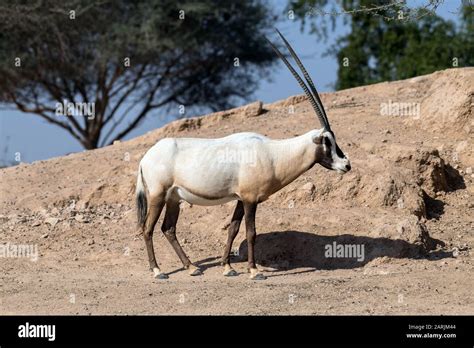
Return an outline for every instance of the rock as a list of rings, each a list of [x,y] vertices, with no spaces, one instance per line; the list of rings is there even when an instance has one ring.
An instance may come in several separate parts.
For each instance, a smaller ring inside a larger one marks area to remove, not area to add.
[[[87,245],[94,245],[95,243],[96,242],[92,239],[90,239],[87,241]]]
[[[301,185],[301,190],[306,192],[312,195],[316,190],[316,186],[311,182],[307,182],[307,183],[302,186]]]
[[[316,189],[314,184],[310,182],[308,182],[296,190],[294,197],[294,201],[299,202],[313,201],[314,200],[314,196]],[[292,199],[289,203],[289,207],[291,208],[295,205]]]
[[[404,209],[420,218],[426,216],[426,207],[423,198],[423,192],[420,187],[411,182],[409,177],[403,175],[401,172],[396,171],[391,173],[384,173],[375,177],[370,179],[366,184],[364,195],[368,195],[373,205],[373,204],[385,206],[395,206],[400,209]]]
[[[390,255],[393,257],[413,257],[425,254],[427,252],[435,249],[437,245],[442,243],[432,238],[429,233],[424,223],[414,216],[409,216],[409,217],[399,220],[395,226],[384,222],[375,227],[375,236],[381,238],[388,238],[392,240],[400,240],[404,242],[393,243],[390,247],[390,250],[383,250],[389,246],[381,245],[368,252],[367,258],[371,257],[370,253]]]
[[[44,234],[40,237],[44,239],[48,238],[49,234],[47,232],[46,234]]]
[[[88,219],[84,217],[85,216],[81,214],[77,214],[75,217],[75,220],[82,223],[88,223],[89,221]]]
[[[45,223],[52,225],[50,226],[53,227],[59,222],[59,218],[49,217],[44,220],[44,224]]]
[[[31,226],[34,227],[41,225],[40,221],[37,220],[33,222]]]
[[[60,214],[59,213],[59,212],[58,208],[54,207],[51,211],[51,214],[56,215]]]
[[[462,141],[458,143],[455,149],[455,152],[459,153],[465,151],[468,147],[469,145],[467,141]]]
[[[315,185],[311,182],[309,182],[307,183],[300,188],[305,191],[310,193],[314,193],[315,189]]]
[[[77,202],[76,209],[79,210],[85,210],[87,208],[88,204],[88,202],[81,200]]]
[[[121,143],[121,141],[119,140],[115,140],[113,143],[113,145],[117,145]]]
[[[17,224],[15,223],[20,222],[20,217],[14,214],[10,214],[12,215],[8,215],[5,219],[7,221],[12,224]]]
[[[293,107],[297,104],[308,101],[306,95],[302,94],[303,95],[298,95],[289,97],[283,101],[276,104],[280,104],[281,102],[281,106],[287,108],[291,106]],[[337,101],[333,101],[333,104],[337,104]]]
[[[40,209],[40,210],[39,212],[42,217],[44,217],[44,218],[48,216],[48,213],[46,209]]]
[[[452,256],[456,258],[457,257],[459,256],[459,249],[455,247],[454,249],[453,247]]]
[[[467,167],[465,171],[467,175],[468,174],[472,174],[473,172],[472,167]]]
[[[179,120],[178,119],[179,123],[177,126],[178,129],[176,130],[179,132],[186,130],[192,130],[201,128],[202,120],[201,118],[186,118],[188,119]]]
[[[453,180],[452,178],[453,174],[450,172],[450,168],[441,157],[437,149],[418,149],[415,151],[411,151],[401,148],[394,147],[392,155],[396,163],[406,168],[414,171],[414,175],[419,178],[417,184],[429,194],[432,195],[439,191],[450,191],[450,184]]]
[[[246,105],[243,110],[243,115],[246,117],[255,117],[260,115],[261,113],[262,115],[262,109],[263,105],[261,101],[256,101],[256,102]]]

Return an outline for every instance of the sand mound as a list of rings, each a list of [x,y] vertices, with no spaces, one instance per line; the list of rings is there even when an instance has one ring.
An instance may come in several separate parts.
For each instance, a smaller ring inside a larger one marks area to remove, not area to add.
[[[262,205],[259,211],[261,237],[269,246],[262,256],[270,262],[281,259],[297,263],[307,258],[317,267],[328,267],[321,255],[323,245],[353,240],[369,248],[368,260],[380,257],[401,257],[429,251],[436,245],[431,242],[426,222],[432,215],[426,210],[437,204],[441,193],[472,192],[472,169],[467,168],[472,140],[470,136],[463,139],[460,134],[472,134],[472,99],[474,68],[443,71],[411,80],[380,84],[322,95],[340,146],[351,158],[353,170],[344,177],[316,166]],[[254,131],[276,138],[290,137],[307,131],[317,125],[309,104],[303,96],[296,96],[271,104],[253,103],[246,106],[205,116],[175,121],[164,127],[132,140],[100,149],[1,170],[1,199],[4,236],[23,235],[30,227],[36,227],[32,239],[54,232],[54,246],[73,232],[90,239],[99,231],[111,229],[108,222],[111,218],[118,223],[113,232],[129,239],[136,236],[134,217],[134,189],[138,162],[148,148],[161,138],[171,136],[217,137],[240,131]],[[225,242],[225,227],[233,208],[230,204],[215,208],[184,208],[180,224],[181,236],[199,256],[207,255]],[[380,116],[380,103],[390,98],[421,102],[421,117],[416,120]],[[288,256],[292,249],[282,250],[290,243],[295,243],[294,253],[307,242],[317,256],[303,255]],[[418,128],[406,122],[417,123],[429,129],[421,142]],[[352,224],[355,217],[359,217],[360,225]],[[273,237],[273,231],[286,231]],[[331,218],[336,210],[339,218]],[[452,138],[445,134],[459,134]]]
[[[463,69],[451,69],[437,72],[431,75],[432,84],[421,102],[421,116],[416,124],[425,129],[436,132],[440,132],[440,136],[446,136],[458,132],[471,135],[474,134],[474,116],[473,112],[474,108],[474,68],[467,68]]]

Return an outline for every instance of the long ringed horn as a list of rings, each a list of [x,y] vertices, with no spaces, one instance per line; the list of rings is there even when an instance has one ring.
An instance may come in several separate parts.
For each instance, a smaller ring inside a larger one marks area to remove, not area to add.
[[[284,56],[279,50],[269,39],[265,37],[265,38],[276,53],[282,61],[283,61],[307,96],[312,106],[316,113],[322,127],[326,129],[327,128],[324,116],[322,112],[318,106],[313,96],[304,82],[292,66]]]
[[[318,92],[310,76],[301,61],[292,47],[289,43],[277,28],[275,28],[276,31],[283,40],[291,55],[297,64],[300,69],[312,92],[314,96],[319,109],[323,116],[325,120],[325,127],[329,132],[330,126],[323,104],[321,100]]]

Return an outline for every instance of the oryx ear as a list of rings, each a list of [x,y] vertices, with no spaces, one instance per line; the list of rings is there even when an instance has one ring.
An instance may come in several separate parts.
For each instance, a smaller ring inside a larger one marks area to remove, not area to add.
[[[317,135],[319,136],[315,136],[313,139],[313,142],[318,145],[321,145],[323,141],[323,136],[321,135]]]

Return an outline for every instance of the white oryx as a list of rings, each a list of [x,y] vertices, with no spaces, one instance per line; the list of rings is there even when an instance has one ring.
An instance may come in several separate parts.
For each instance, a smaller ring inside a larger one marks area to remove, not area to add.
[[[147,249],[150,267],[156,278],[167,278],[166,274],[162,273],[156,262],[152,238],[154,227],[165,205],[166,209],[162,230],[191,276],[201,274],[198,267],[192,264],[176,238],[176,226],[178,218],[180,200],[199,205],[218,205],[237,199],[237,204],[229,227],[227,243],[222,260],[225,276],[233,276],[238,274],[231,266],[229,254],[243,217],[245,217],[248,247],[248,265],[251,279],[265,279],[264,275],[257,269],[254,258],[255,230],[255,216],[257,205],[287,185],[316,164],[344,174],[351,169],[349,160],[338,147],[316,88],[301,62],[281,33],[277,30],[303,74],[308,84],[309,88],[279,50],[269,40],[270,44],[289,69],[304,91],[316,113],[322,128],[312,130],[298,137],[280,140],[273,140],[257,133],[239,133],[216,139],[184,138],[166,138],[159,141],[146,153],[139,165],[136,193],[138,222],[142,229]]]

